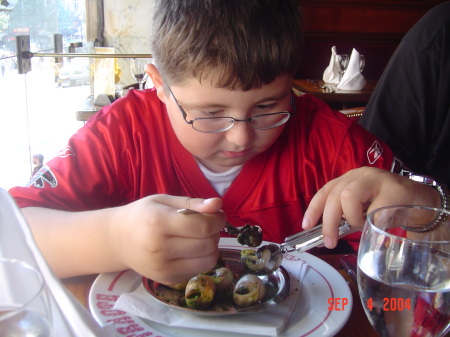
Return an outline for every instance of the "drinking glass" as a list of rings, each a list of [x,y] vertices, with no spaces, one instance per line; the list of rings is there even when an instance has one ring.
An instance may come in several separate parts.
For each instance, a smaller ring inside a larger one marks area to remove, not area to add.
[[[349,55],[347,54],[341,54],[337,55],[337,61],[339,76],[339,80],[341,80],[348,66],[349,60]]]
[[[365,66],[365,56],[362,54],[360,54],[360,72],[362,72]]]
[[[139,90],[143,90],[143,86],[148,77],[148,76],[145,70],[145,66],[151,62],[149,59],[145,58],[132,58],[131,61],[130,66],[131,64],[131,70],[132,74],[135,79],[139,84]]]
[[[19,260],[11,259],[0,259],[0,335],[6,337],[47,337],[52,336],[51,327],[51,314],[48,295],[46,289],[44,279],[39,271],[28,264]]]
[[[424,233],[406,232],[403,228],[412,227],[429,222],[441,212],[449,213],[439,209],[417,206],[391,206],[375,210],[368,215],[362,236],[358,256],[358,287],[363,307],[369,320],[374,328],[381,337],[441,337],[450,330],[450,213],[441,227],[432,232]]]

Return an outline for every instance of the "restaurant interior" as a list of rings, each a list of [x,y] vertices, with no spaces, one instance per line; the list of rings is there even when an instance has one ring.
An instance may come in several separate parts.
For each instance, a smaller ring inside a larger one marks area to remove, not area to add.
[[[151,60],[150,38],[153,0],[52,0],[40,1],[2,0],[0,8],[0,60],[2,67],[0,82],[0,159],[0,188],[6,190],[14,186],[25,186],[35,165],[32,155],[43,154],[44,162],[50,159],[61,149],[72,134],[85,125],[86,121],[99,110],[130,90],[140,90],[138,82],[131,69],[132,59]],[[427,11],[446,0],[297,0],[303,13],[304,47],[300,69],[294,79],[293,87],[296,92],[312,94],[328,103],[333,109],[340,110],[352,117],[359,118],[389,60],[405,34]],[[135,316],[114,308],[120,289],[111,290],[115,284],[127,282],[123,274],[106,276],[99,281],[98,274],[56,280],[38,258],[37,265],[45,275],[45,282],[58,290],[52,295],[64,299],[55,305],[70,308],[66,313],[61,309],[56,319],[64,320],[71,331],[67,336],[195,336],[179,328],[168,328],[159,323],[152,324]],[[314,289],[315,284],[323,284],[328,292],[321,295],[327,303],[316,304],[319,300],[310,295],[311,308],[305,308],[301,315],[318,315],[316,320],[291,330],[279,336],[309,336],[370,337],[378,335],[365,313],[367,303],[360,303],[356,273],[356,257],[341,254],[329,255],[318,256],[327,266],[313,259],[310,263],[318,263],[313,279],[306,289]],[[325,70],[329,64],[333,46],[341,54],[351,55],[354,48],[365,58],[361,72],[366,84],[357,90],[326,88],[323,78]],[[6,196],[1,195],[0,207],[10,208],[12,212],[0,213],[0,236],[5,221],[17,222],[26,234],[10,232],[35,254],[39,255],[29,238],[26,226]],[[69,8],[72,16],[58,14],[59,18],[41,34],[35,34],[38,25],[30,19],[29,4],[37,14],[43,7],[48,12],[59,7]],[[84,78],[64,81],[62,69],[78,67]],[[62,34],[62,20],[73,20],[73,26],[69,36]],[[236,335],[248,336],[259,334],[237,330]],[[329,285],[338,278],[343,285]],[[141,282],[132,274],[130,282]],[[106,326],[110,328],[99,329],[96,324]],[[209,336],[203,331],[196,336]],[[4,238],[0,238],[0,254],[2,246]],[[246,321],[239,317],[239,324]],[[83,326],[79,330],[74,325]]]

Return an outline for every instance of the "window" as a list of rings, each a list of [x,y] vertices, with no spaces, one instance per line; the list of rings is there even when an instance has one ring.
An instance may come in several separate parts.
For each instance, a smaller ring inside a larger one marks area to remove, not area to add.
[[[90,94],[90,71],[88,59],[80,58],[70,60],[65,57],[62,65],[55,63],[55,58],[41,57],[32,57],[32,70],[26,74],[18,74],[16,54],[16,35],[30,35],[31,52],[54,52],[54,34],[63,34],[64,52],[68,52],[68,48],[71,42],[81,42],[86,46],[86,12],[85,0],[10,0],[1,2],[0,11],[0,156],[2,164],[0,168],[0,187],[7,190],[13,186],[27,184],[33,168],[32,155],[39,153],[44,155],[44,163],[56,155],[58,151],[64,147],[68,139],[83,123],[76,120],[75,115],[77,109],[81,108]]]

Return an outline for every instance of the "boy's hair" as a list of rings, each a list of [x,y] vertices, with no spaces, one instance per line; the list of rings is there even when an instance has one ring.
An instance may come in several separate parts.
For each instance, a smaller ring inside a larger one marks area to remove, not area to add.
[[[210,79],[214,86],[232,89],[250,90],[271,82],[277,77],[283,75],[293,75],[297,72],[300,62],[303,44],[302,23],[299,6],[295,0],[157,0],[155,6],[152,52],[157,66],[166,83],[180,83],[187,78],[194,77],[200,81],[215,71],[218,76]]]

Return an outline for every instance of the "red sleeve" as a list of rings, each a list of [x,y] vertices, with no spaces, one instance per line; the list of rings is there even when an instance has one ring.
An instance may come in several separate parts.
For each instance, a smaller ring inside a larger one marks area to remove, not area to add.
[[[176,189],[176,180],[173,173],[170,169],[173,165],[168,144],[159,141],[172,137],[164,126],[168,122],[162,120],[166,113],[161,102],[152,90],[132,92],[126,97],[101,110],[82,128],[71,137],[66,147],[42,169],[29,183],[26,187],[15,187],[9,191],[20,207],[43,207],[73,211],[98,209],[122,205],[156,192],[167,193],[167,188]],[[162,183],[158,180],[162,173],[167,179]]]
[[[85,127],[70,138],[66,147],[62,150],[39,171],[25,187],[14,187],[9,191],[20,207],[49,207],[54,209],[71,210],[92,209],[106,207],[104,198],[95,197],[109,195],[111,203],[117,197],[115,183],[112,172],[114,166],[109,155],[89,128]]]

